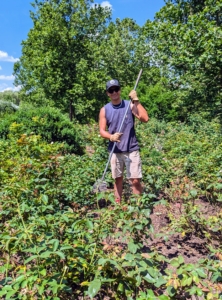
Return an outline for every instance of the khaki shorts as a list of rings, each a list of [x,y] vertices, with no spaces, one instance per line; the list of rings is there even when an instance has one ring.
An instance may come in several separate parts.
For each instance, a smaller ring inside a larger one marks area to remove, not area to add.
[[[126,176],[128,179],[133,178],[142,178],[141,160],[139,150],[128,153],[129,152],[119,153],[114,153],[112,154],[111,163],[112,177],[113,179],[124,176],[123,175],[124,169],[124,165],[126,168]]]

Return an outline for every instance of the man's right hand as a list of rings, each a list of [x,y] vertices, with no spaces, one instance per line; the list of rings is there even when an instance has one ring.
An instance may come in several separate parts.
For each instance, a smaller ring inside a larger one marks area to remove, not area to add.
[[[119,132],[112,134],[110,137],[110,141],[113,142],[120,142],[120,139],[123,133],[117,133]]]

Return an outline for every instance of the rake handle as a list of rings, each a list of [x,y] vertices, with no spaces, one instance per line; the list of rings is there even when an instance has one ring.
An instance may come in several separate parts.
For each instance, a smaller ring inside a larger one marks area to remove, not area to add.
[[[112,149],[109,155],[109,159],[108,160],[104,171],[101,179],[103,181],[105,177],[105,175],[107,171],[111,158],[115,148],[117,142],[114,142]],[[118,130],[118,132],[121,132],[124,121],[129,109],[130,105],[132,101],[130,99],[130,101],[126,110],[122,121],[120,126]],[[140,79],[142,73],[142,69],[141,69],[138,75],[134,88],[134,90],[136,90],[138,83]]]

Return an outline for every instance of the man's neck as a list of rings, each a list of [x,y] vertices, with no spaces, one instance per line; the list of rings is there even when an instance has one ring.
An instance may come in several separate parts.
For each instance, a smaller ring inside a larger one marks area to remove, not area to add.
[[[114,105],[119,105],[122,101],[120,97],[119,99],[113,100],[112,98],[111,103]]]

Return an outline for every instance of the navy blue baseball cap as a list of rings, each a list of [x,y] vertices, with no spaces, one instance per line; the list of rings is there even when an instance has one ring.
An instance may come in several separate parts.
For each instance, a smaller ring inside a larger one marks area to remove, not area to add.
[[[109,80],[106,84],[106,92],[110,87],[114,86],[116,86],[120,87],[119,81],[116,79],[113,79]]]

